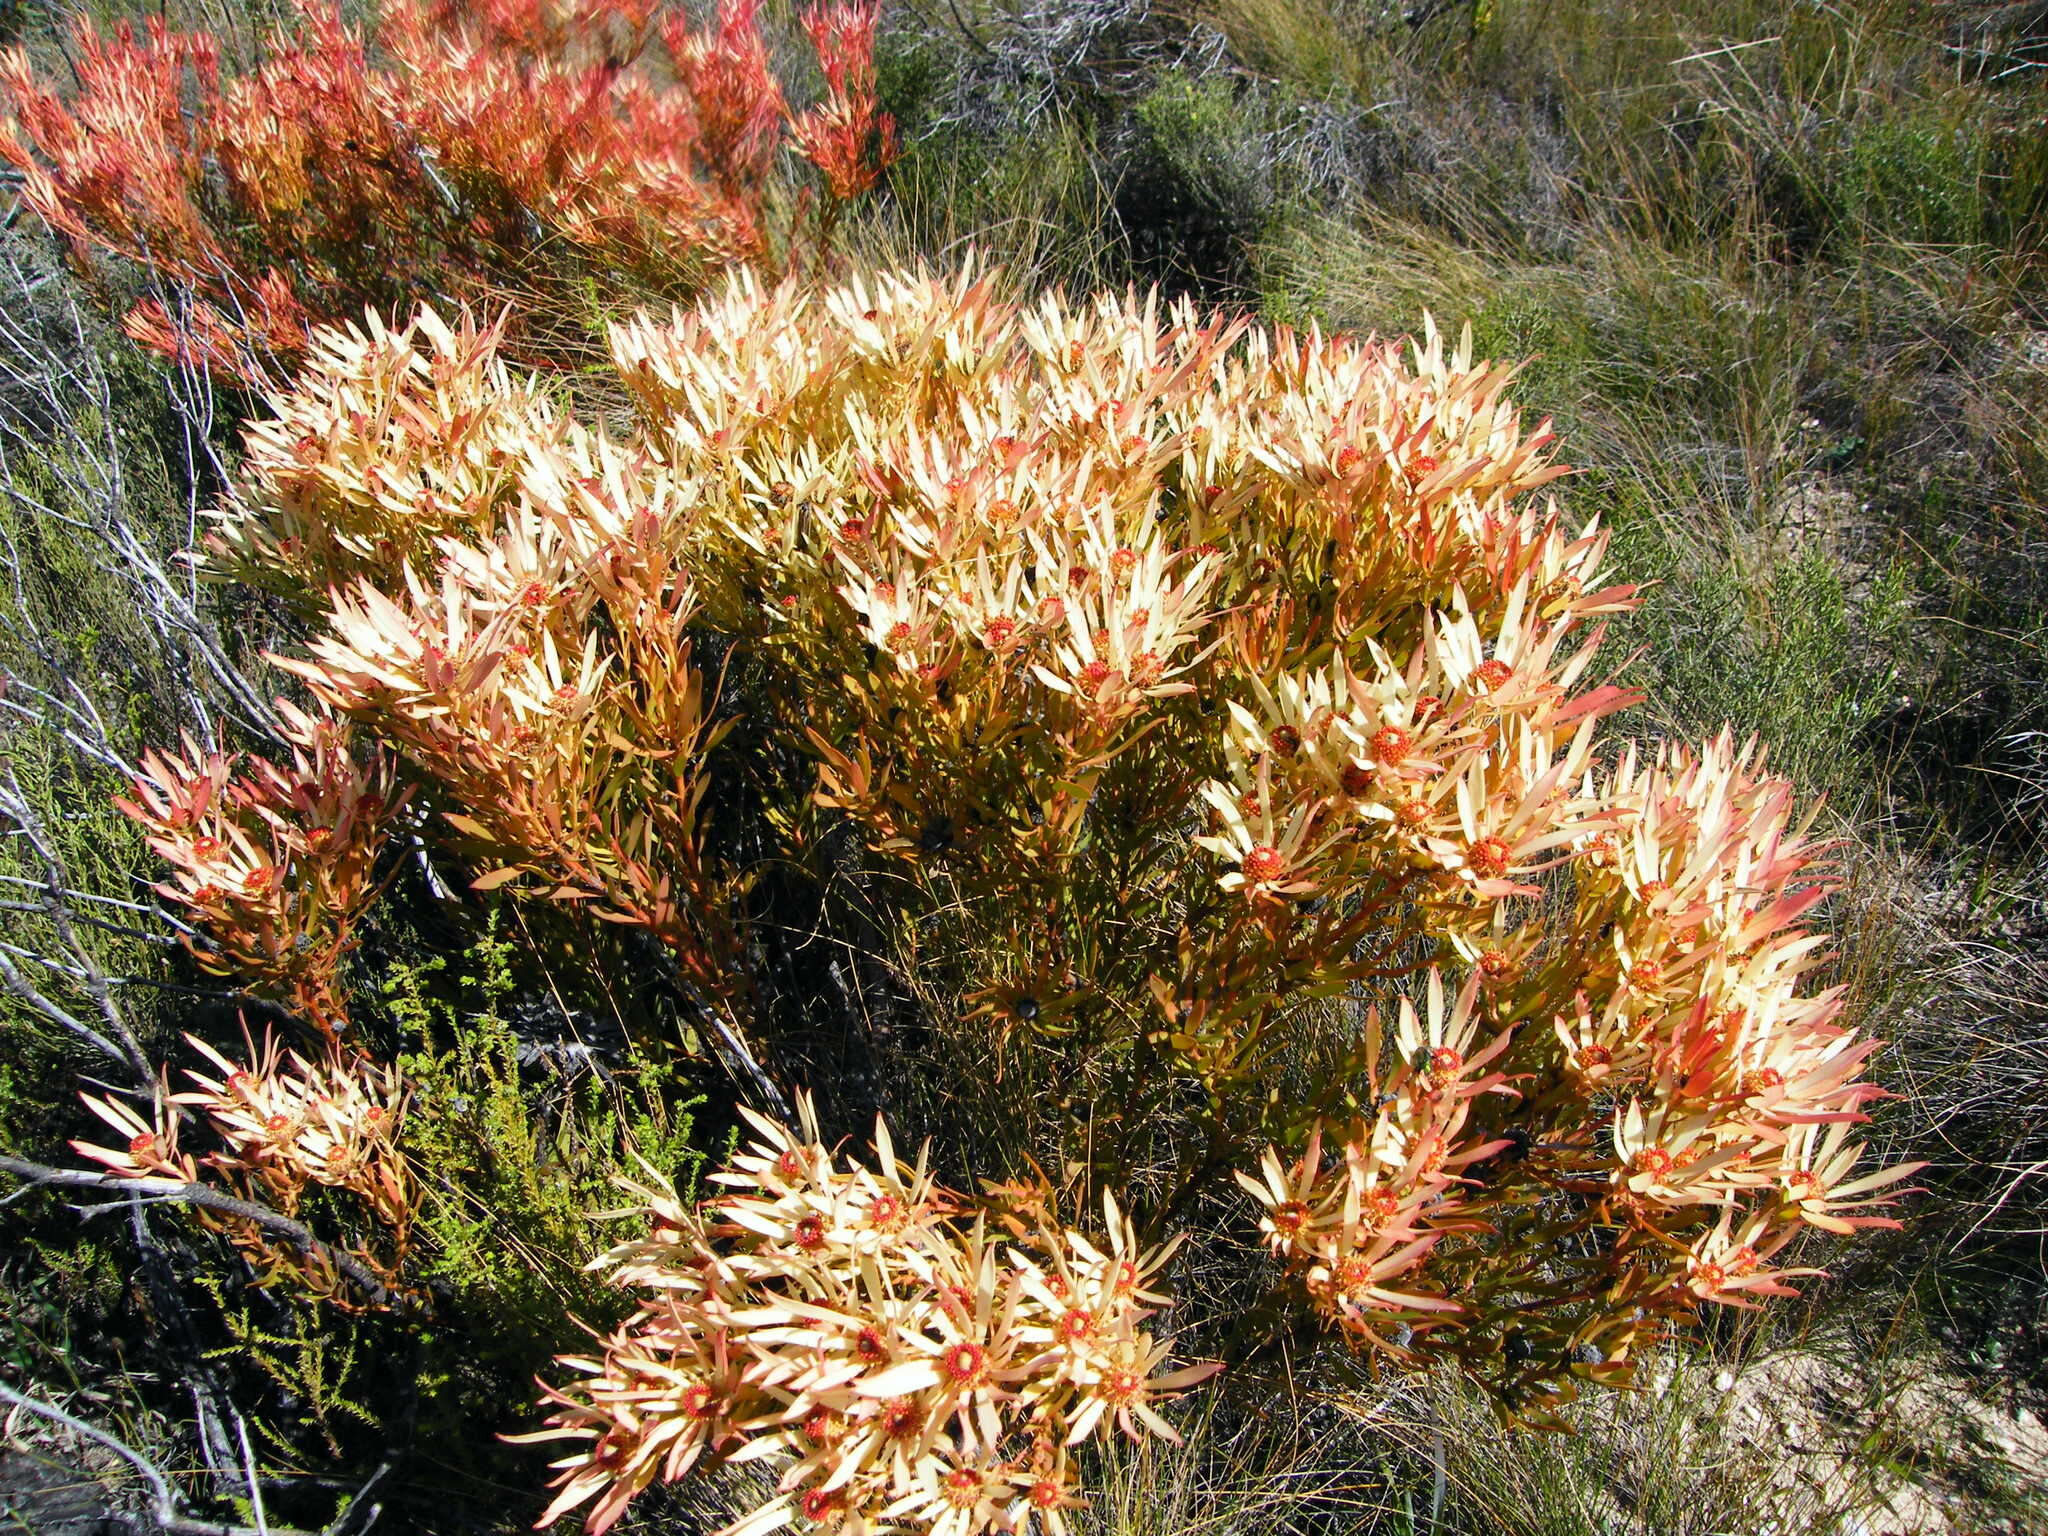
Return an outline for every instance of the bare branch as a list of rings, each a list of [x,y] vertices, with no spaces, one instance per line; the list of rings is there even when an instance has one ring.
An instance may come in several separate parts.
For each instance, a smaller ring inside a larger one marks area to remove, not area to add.
[[[139,1081],[149,1081],[148,1066],[137,1045],[131,1054],[132,1040],[119,1044],[88,1025],[36,988],[7,954],[4,947],[0,947],[0,986],[55,1025],[135,1072]]]
[[[138,1194],[206,1209],[250,1223],[291,1244],[302,1253],[317,1254],[327,1260],[375,1306],[406,1306],[408,1299],[385,1284],[368,1266],[352,1255],[320,1240],[303,1224],[261,1205],[235,1198],[203,1184],[158,1178],[127,1178],[81,1170],[60,1169],[8,1156],[0,1156],[0,1170],[36,1185],[60,1188],[96,1189],[123,1194]]]
[[[44,871],[42,908],[76,965],[66,968],[50,957],[34,957],[42,964],[72,976],[85,990],[99,1012],[101,1024],[91,1027],[40,992],[10,960],[0,955],[0,979],[9,991],[64,1028],[130,1068],[139,1083],[154,1085],[155,1076],[136,1036],[123,1017],[107,975],[77,931],[67,899],[68,883],[61,859],[43,832],[41,817],[11,771],[0,785],[0,816],[9,821],[34,852]]]
[[[145,930],[114,922],[86,913],[74,914],[74,920],[110,934],[164,947],[176,948],[179,941],[170,934]],[[0,901],[0,911],[39,913],[44,910],[43,906],[19,902]],[[75,897],[77,893],[65,891],[66,898]]]
[[[0,1401],[44,1418],[116,1454],[136,1468],[151,1488],[151,1515],[163,1536],[316,1536],[311,1532],[267,1524],[262,1530],[231,1523],[192,1518],[178,1513],[177,1500],[167,1475],[148,1458],[118,1438],[49,1403],[0,1383]]]
[[[750,1084],[760,1096],[763,1108],[789,1127],[797,1125],[797,1118],[787,1098],[763,1069],[740,1031],[728,1017],[722,1006],[697,988],[685,985],[686,998],[717,1035],[731,1075]]]
[[[108,571],[126,584],[158,655],[181,684],[179,702],[196,734],[211,748],[219,746],[223,714],[257,736],[275,739],[276,721],[269,701],[229,656],[220,627],[203,605],[195,573],[181,551],[165,551],[163,531],[139,525],[130,507],[137,497],[128,483],[114,397],[78,306],[66,296],[60,313],[39,325],[29,317],[50,307],[30,303],[41,284],[11,247],[0,252],[0,287],[15,289],[19,303],[0,303],[0,381],[34,401],[42,424],[30,430],[0,414],[0,493],[30,509],[38,520],[57,519],[84,532],[103,547]],[[188,550],[200,533],[200,486],[230,473],[210,441],[215,402],[211,379],[189,368],[163,379],[183,437],[184,542]],[[79,702],[42,697],[71,720],[66,740],[100,760],[120,755],[105,724],[56,657],[46,657],[62,686],[77,696]],[[36,463],[39,478],[57,488],[35,497],[22,477],[10,473],[14,455]],[[53,323],[65,334],[47,334]]]

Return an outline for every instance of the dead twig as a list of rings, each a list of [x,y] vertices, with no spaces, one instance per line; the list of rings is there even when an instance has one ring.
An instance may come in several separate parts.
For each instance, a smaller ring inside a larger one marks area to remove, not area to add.
[[[36,1186],[95,1189],[195,1206],[247,1222],[293,1245],[300,1253],[317,1254],[332,1263],[375,1307],[404,1306],[408,1299],[384,1283],[368,1266],[352,1255],[320,1240],[303,1224],[266,1207],[235,1198],[203,1184],[156,1178],[126,1178],[115,1175],[56,1168],[13,1157],[0,1156],[0,1170]]]

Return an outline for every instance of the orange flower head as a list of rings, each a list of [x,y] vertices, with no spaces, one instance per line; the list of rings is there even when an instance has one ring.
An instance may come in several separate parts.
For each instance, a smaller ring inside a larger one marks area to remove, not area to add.
[[[964,1341],[950,1346],[942,1357],[941,1366],[944,1376],[959,1388],[968,1389],[980,1386],[987,1380],[988,1366],[986,1350],[978,1344]]]
[[[1103,1395],[1111,1401],[1120,1404],[1132,1402],[1142,1395],[1144,1384],[1143,1377],[1136,1371],[1126,1368],[1118,1368],[1105,1373],[1102,1379],[1101,1388]]]
[[[1274,846],[1261,844],[1253,847],[1244,854],[1241,867],[1245,880],[1252,885],[1269,883],[1282,878],[1286,870],[1286,859]]]
[[[1335,1278],[1339,1289],[1346,1292],[1356,1292],[1372,1284],[1374,1263],[1363,1254],[1351,1253],[1336,1265]]]
[[[800,1506],[805,1518],[816,1524],[832,1523],[844,1510],[846,1502],[845,1489],[810,1489],[802,1495]]]
[[[947,1503],[958,1509],[972,1510],[981,1499],[985,1480],[982,1473],[970,1467],[955,1467],[947,1473],[942,1482],[944,1497]]]
[[[1466,862],[1476,875],[1484,879],[1499,879],[1508,873],[1511,851],[1509,845],[1497,837],[1484,837],[1471,844],[1466,851]]]

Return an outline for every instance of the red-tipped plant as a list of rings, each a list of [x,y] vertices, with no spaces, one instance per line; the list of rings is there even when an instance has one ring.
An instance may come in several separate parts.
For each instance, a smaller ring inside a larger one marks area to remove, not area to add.
[[[86,263],[96,252],[142,265],[155,288],[127,314],[129,333],[160,352],[257,380],[300,357],[313,323],[360,318],[365,307],[408,311],[423,293],[513,306],[535,351],[563,339],[562,318],[587,311],[590,287],[611,295],[686,295],[730,261],[773,259],[773,246],[808,234],[771,231],[778,152],[784,137],[822,171],[831,205],[867,190],[894,151],[889,123],[874,105],[873,8],[836,7],[810,19],[829,87],[824,103],[791,117],[749,0],[726,0],[705,29],[643,0],[500,0],[482,7],[394,0],[360,31],[319,0],[298,0],[251,73],[225,76],[211,36],[123,24],[109,36],[82,19],[72,33],[79,85],[68,97],[35,78],[21,49],[0,54],[0,157],[24,175],[23,197]]]

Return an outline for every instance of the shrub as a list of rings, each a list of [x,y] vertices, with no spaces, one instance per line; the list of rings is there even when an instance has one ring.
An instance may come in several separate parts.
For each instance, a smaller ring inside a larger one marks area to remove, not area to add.
[[[641,1310],[606,1341],[602,1360],[568,1360],[592,1378],[548,1397],[560,1406],[549,1428],[522,1440],[589,1439],[590,1446],[560,1462],[562,1492],[540,1523],[595,1497],[587,1528],[602,1533],[657,1475],[672,1482],[711,1454],[733,1463],[773,1457],[787,1464],[777,1496],[732,1525],[732,1532],[765,1533],[801,1516],[816,1525],[909,1519],[937,1530],[986,1528],[1032,1518],[1063,1534],[1065,1510],[1080,1504],[1069,1448],[1098,1430],[1179,1437],[1153,1404],[1215,1372],[1214,1364],[1155,1373],[1168,1352],[1140,1326],[1166,1299],[1149,1289],[1176,1244],[1146,1253],[1106,1193],[1107,1251],[1052,1220],[1043,1190],[1013,1189],[1001,1206],[1015,1246],[1005,1246],[981,1218],[964,1227],[959,1201],[895,1157],[886,1126],[877,1121],[875,1166],[842,1168],[820,1140],[808,1100],[799,1100],[803,1134],[750,1114],[763,1139],[713,1179],[736,1191],[690,1209],[667,1186],[641,1189],[652,1233],[605,1256],[615,1281],[645,1294]]]
[[[1284,1273],[1235,1334],[1251,1350],[1299,1295],[1377,1370],[1457,1364],[1516,1421],[1550,1424],[1581,1383],[1627,1383],[1649,1343],[1708,1303],[1748,1308],[1810,1270],[1781,1259],[1803,1228],[1853,1234],[1910,1168],[1862,1173],[1851,1127],[1878,1090],[1859,1076],[1877,1043],[1839,1025],[1840,992],[1809,987],[1822,939],[1801,926],[1827,887],[1788,786],[1732,741],[1611,748],[1595,732],[1632,697],[1595,673],[1604,621],[1636,600],[1598,578],[1606,539],[1532,494],[1564,472],[1506,402],[1508,374],[1429,333],[1415,348],[1259,328],[1137,298],[1008,305],[985,278],[882,274],[819,293],[741,275],[691,313],[615,326],[612,358],[637,415],[625,433],[580,425],[559,397],[502,365],[493,334],[466,322],[319,333],[298,392],[252,432],[248,478],[211,544],[215,564],[290,592],[316,623],[304,655],[284,661],[325,708],[400,761],[435,839],[470,863],[476,888],[550,902],[661,941],[736,1083],[773,1105],[790,1072],[753,980],[760,856],[706,824],[715,790],[744,780],[788,857],[808,857],[824,817],[857,830],[902,981],[929,1005],[925,1078],[939,1110],[976,1128],[975,1163],[1015,1183],[961,1204],[988,1219],[1053,1197],[1052,1166],[1144,1213],[1117,1253],[1199,1211],[1242,1224],[1242,1185]],[[1011,1340],[989,1398],[926,1403],[918,1457],[881,1465],[868,1380],[843,1359],[862,1307],[901,1307],[892,1360],[1040,1327],[1025,1299],[1077,1241],[1034,1216],[1002,1255],[918,1189],[934,1224],[877,1258],[855,1208],[901,1176],[885,1143],[876,1169],[837,1171],[816,1140],[771,1139],[739,1172],[763,1187],[694,1215],[661,1190],[641,1190],[656,1246],[622,1250],[618,1278],[651,1293],[579,1390],[556,1394],[558,1430],[597,1442],[568,1462],[560,1508],[595,1497],[594,1527],[657,1476],[783,1450],[793,1466],[750,1531],[790,1516],[798,1494],[965,1533],[987,1527],[1089,1415],[1060,1394],[1107,1381]],[[214,955],[254,954],[242,908],[200,903],[172,885]],[[798,1435],[827,1406],[872,1454],[834,1463]],[[973,1336],[942,1320],[953,1270],[980,1277]],[[976,1502],[947,1505],[945,1478],[972,1463]],[[816,765],[793,785],[776,764],[795,745]]]
[[[771,254],[776,151],[783,138],[822,172],[828,208],[866,191],[894,153],[893,126],[874,104],[873,5],[823,4],[804,19],[827,78],[824,99],[797,112],[772,75],[753,0],[728,0],[703,30],[647,0],[502,0],[486,6],[395,0],[361,33],[317,0],[300,0],[252,73],[225,79],[215,37],[125,24],[109,37],[81,18],[72,34],[79,89],[69,102],[35,79],[23,50],[0,55],[0,95],[14,121],[0,132],[0,156],[22,172],[24,201],[66,239],[81,262],[97,251],[142,264],[159,288],[128,313],[126,329],[153,349],[255,378],[269,356],[296,361],[313,324],[361,315],[365,306],[410,308],[422,292],[515,305],[540,329],[588,308],[588,292],[688,293],[726,262]]]
[[[236,1062],[189,1035],[188,1043],[222,1074],[218,1079],[192,1072],[188,1092],[159,1094],[153,1118],[146,1120],[121,1100],[88,1097],[85,1104],[121,1137],[118,1148],[74,1141],[73,1148],[123,1179],[166,1180],[185,1187],[199,1184],[201,1163],[180,1146],[181,1105],[196,1109],[222,1147],[204,1158],[208,1186],[228,1192],[196,1205],[201,1224],[227,1233],[250,1260],[255,1283],[268,1286],[289,1279],[306,1294],[353,1304],[357,1287],[376,1303],[386,1302],[406,1255],[414,1205],[412,1178],[396,1139],[408,1091],[399,1073],[356,1056],[312,1063],[269,1042],[247,1062]],[[385,1255],[345,1254],[333,1247],[304,1241],[263,1217],[269,1212],[291,1220],[315,1187],[345,1193],[390,1250]]]
[[[147,753],[134,800],[117,800],[117,807],[148,832],[150,845],[176,872],[158,892],[225,945],[217,951],[200,939],[187,946],[213,974],[239,977],[281,997],[297,1016],[332,1038],[348,1028],[339,967],[354,945],[354,927],[383,888],[376,869],[390,819],[410,796],[394,784],[390,754],[372,747],[363,766],[351,756],[349,732],[279,701],[284,737],[295,751],[287,766],[252,757],[241,773],[241,760],[219,753],[201,755],[188,738],[185,757]]]

